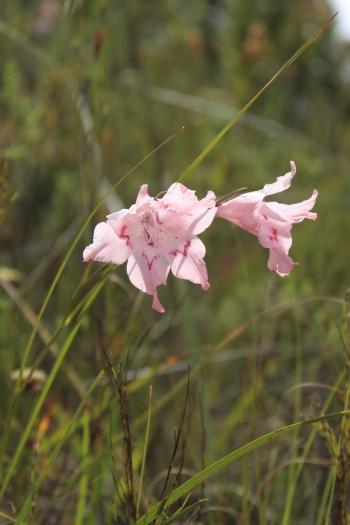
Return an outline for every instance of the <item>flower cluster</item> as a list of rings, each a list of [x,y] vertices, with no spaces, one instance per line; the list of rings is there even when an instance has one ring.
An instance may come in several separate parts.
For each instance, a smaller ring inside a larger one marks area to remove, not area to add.
[[[295,264],[289,255],[292,239],[291,233],[292,225],[307,219],[315,220],[318,216],[311,211],[317,199],[316,189],[309,199],[295,204],[284,204],[268,201],[264,198],[288,189],[296,172],[296,165],[291,161],[291,171],[280,177],[273,184],[267,184],[260,190],[246,193],[222,202],[217,200],[213,192],[209,191],[203,199],[199,200],[193,191],[180,183],[173,183],[162,198],[154,198],[148,195],[148,185],[141,186],[136,203],[129,208],[108,215],[106,222],[98,223],[94,230],[93,243],[85,248],[83,258],[85,262],[92,260],[119,265],[127,261],[127,272],[130,280],[135,287],[153,297],[152,307],[159,312],[165,311],[158,298],[157,287],[166,284],[169,270],[177,277],[200,285],[206,291],[209,287],[207,269],[204,261],[205,247],[198,235],[208,228],[216,217],[225,219],[256,236],[263,247],[269,249],[268,268],[281,276],[287,276]]]

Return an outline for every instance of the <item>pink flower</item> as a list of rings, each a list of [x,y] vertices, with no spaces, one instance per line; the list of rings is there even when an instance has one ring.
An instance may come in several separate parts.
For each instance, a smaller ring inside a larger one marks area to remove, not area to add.
[[[287,276],[295,264],[288,254],[292,243],[291,231],[293,223],[299,223],[305,219],[316,220],[317,214],[309,211],[314,207],[318,193],[315,189],[310,198],[304,201],[294,204],[283,204],[276,202],[265,202],[265,197],[281,192],[289,188],[296,171],[295,163],[290,161],[291,171],[280,177],[273,184],[266,184],[262,190],[246,193],[230,200],[218,206],[217,216],[225,219],[257,236],[261,245],[269,250],[268,268],[281,276]]]
[[[197,236],[210,226],[216,214],[216,202],[214,193],[210,191],[205,198],[198,200],[194,192],[179,183],[174,183],[161,199],[148,196],[148,186],[142,184],[135,205],[107,216],[107,221],[98,224],[95,229],[92,244],[86,247],[83,254],[84,262],[91,260],[117,264],[123,264],[127,259],[127,273],[133,285],[143,292],[153,296],[152,308],[160,312],[165,311],[157,296],[157,287],[166,283],[170,269],[175,276],[201,285],[205,291],[209,288],[207,269],[204,261],[205,247]]]

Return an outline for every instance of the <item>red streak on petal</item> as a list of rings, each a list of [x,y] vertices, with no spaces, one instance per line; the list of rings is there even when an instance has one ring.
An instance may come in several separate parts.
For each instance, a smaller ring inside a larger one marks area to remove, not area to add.
[[[273,228],[272,229],[272,235],[269,236],[269,239],[272,240],[276,241],[278,240],[277,237],[277,229]]]
[[[191,241],[186,241],[186,242],[184,246],[183,251],[176,249],[170,252],[170,255],[176,256],[179,253],[186,257],[188,254],[188,250],[191,244]]]
[[[126,233],[127,229],[127,225],[123,225],[118,235],[119,235],[120,238],[126,240],[126,245],[130,247],[131,247],[130,236]]]
[[[158,256],[154,256],[151,260],[150,262],[148,258],[143,252],[142,255],[145,259],[146,260],[149,271],[150,271],[152,270],[152,266],[154,262],[155,261],[160,257]]]

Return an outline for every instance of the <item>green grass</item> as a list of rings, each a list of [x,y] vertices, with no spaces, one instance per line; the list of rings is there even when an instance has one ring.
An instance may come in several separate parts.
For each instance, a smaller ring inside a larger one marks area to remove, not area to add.
[[[0,182],[1,293],[0,300],[0,524],[108,524],[189,523],[261,525],[347,523],[350,505],[346,498],[350,455],[346,439],[349,428],[349,304],[346,290],[349,285],[348,156],[350,134],[346,114],[348,85],[344,79],[345,50],[334,41],[334,27],[326,4],[318,11],[313,2],[287,1],[277,9],[274,0],[267,1],[263,12],[258,2],[197,2],[190,8],[184,1],[156,2],[156,9],[144,2],[61,2],[62,13],[44,35],[37,32],[41,2],[14,1],[5,5],[0,24],[2,59],[0,70],[1,143]],[[140,184],[147,183],[155,196],[175,180],[182,180],[201,195],[212,188],[219,197],[243,186],[253,190],[283,174],[293,158],[299,171],[285,198],[289,203],[308,197],[314,187],[319,189],[318,221],[293,227],[292,257],[300,263],[288,278],[282,279],[266,270],[267,253],[252,236],[222,221],[203,234],[211,289],[205,293],[190,283],[169,278],[168,286],[158,290],[168,311],[162,316],[151,310],[150,297],[139,293],[129,282],[124,267],[84,265],[81,255],[95,224],[116,208],[133,204]],[[35,381],[37,368],[46,373],[44,382]],[[32,367],[32,377],[23,382],[27,366]]]

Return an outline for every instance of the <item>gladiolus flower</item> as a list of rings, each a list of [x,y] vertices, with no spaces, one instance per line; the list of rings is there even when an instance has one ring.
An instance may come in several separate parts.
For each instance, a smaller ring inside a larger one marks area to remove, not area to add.
[[[276,202],[265,202],[265,197],[281,192],[289,188],[296,171],[295,163],[290,161],[291,171],[280,177],[274,183],[265,185],[262,190],[245,193],[218,206],[217,216],[227,220],[256,236],[263,247],[269,249],[268,268],[281,276],[287,276],[295,264],[288,254],[292,243],[291,229],[293,224],[301,222],[305,219],[316,220],[317,214],[310,211],[314,207],[318,193],[315,189],[310,198],[304,201],[294,204],[283,204]]]
[[[127,273],[133,285],[143,292],[153,296],[152,307],[161,313],[165,311],[158,298],[157,287],[166,283],[170,269],[175,276],[201,285],[205,291],[209,288],[207,269],[204,261],[205,246],[197,236],[211,225],[217,210],[214,192],[209,191],[206,197],[199,201],[194,192],[180,183],[174,183],[161,199],[148,196],[148,186],[142,184],[135,205],[107,216],[107,221],[98,224],[95,229],[92,243],[84,249],[83,258],[85,262],[92,260],[119,265],[127,261]]]

